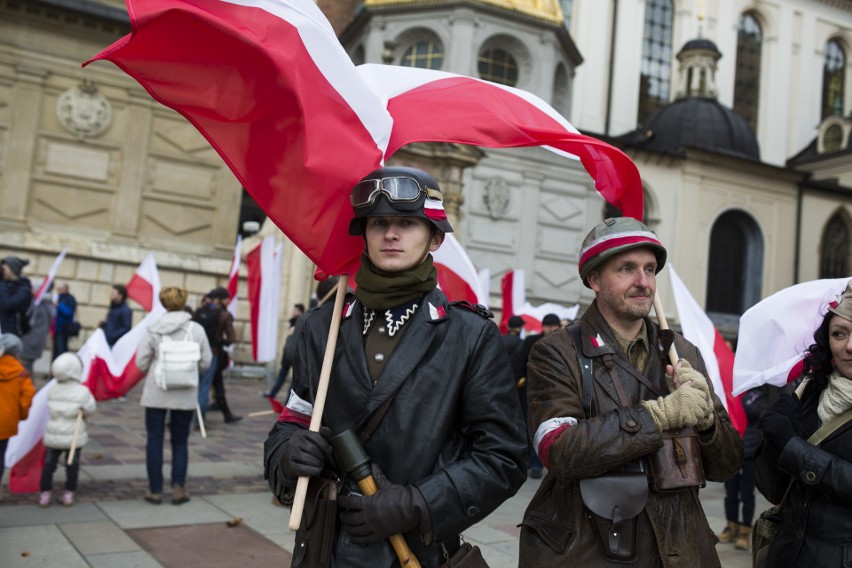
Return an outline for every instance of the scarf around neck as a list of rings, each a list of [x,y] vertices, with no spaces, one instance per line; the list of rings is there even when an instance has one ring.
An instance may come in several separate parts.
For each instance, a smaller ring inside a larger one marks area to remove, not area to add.
[[[418,266],[410,270],[397,272],[387,272],[377,269],[368,258],[365,251],[360,260],[360,266],[355,275],[355,280],[357,284],[355,295],[365,307],[377,310],[384,310],[395,307],[418,298],[433,290],[437,284],[437,270],[434,266],[431,254],[427,255],[425,260]]]
[[[847,378],[842,375],[835,369],[829,378],[828,384],[821,394],[817,410],[820,419],[824,423],[836,416],[841,414],[852,407],[852,379]]]

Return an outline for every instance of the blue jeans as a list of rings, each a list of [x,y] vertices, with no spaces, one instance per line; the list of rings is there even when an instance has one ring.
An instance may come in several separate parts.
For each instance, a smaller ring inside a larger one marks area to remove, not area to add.
[[[56,359],[58,356],[68,351],[68,337],[64,333],[56,332],[55,331],[54,336],[52,360]]]
[[[208,404],[210,389],[217,370],[218,357],[217,355],[213,355],[209,366],[199,378],[198,397],[199,406],[203,417],[206,417],[206,412]]]
[[[166,416],[169,410],[161,408],[145,408],[145,422],[147,435],[146,456],[146,465],[150,492],[154,494],[162,493],[163,487],[163,450]],[[170,429],[170,437],[172,453],[171,485],[185,486],[188,466],[188,439],[194,412],[193,410],[171,410]]]

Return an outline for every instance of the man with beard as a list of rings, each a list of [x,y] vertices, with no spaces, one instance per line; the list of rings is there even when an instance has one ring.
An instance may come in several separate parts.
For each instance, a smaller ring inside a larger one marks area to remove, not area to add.
[[[706,376],[705,365],[696,347],[674,332],[659,329],[648,317],[656,291],[656,275],[665,264],[667,253],[655,234],[644,224],[630,217],[604,220],[589,233],[582,245],[578,270],[584,284],[597,295],[580,322],[547,335],[534,346],[528,364],[530,430],[539,456],[549,471],[524,514],[520,543],[520,567],[529,568],[561,565],[669,567],[676,566],[720,566],[713,535],[699,502],[697,484],[664,491],[655,489],[657,478],[648,469],[658,451],[682,443],[671,435],[689,430],[698,438],[694,446],[677,446],[700,454],[705,479],[722,482],[738,470],[743,458],[743,443]],[[667,354],[673,342],[681,358],[675,367],[667,364]]]

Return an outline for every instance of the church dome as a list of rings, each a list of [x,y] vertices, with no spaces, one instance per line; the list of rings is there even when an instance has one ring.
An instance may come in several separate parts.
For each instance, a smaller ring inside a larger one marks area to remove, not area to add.
[[[487,5],[523,14],[534,18],[561,25],[564,21],[564,17],[559,0],[471,0],[472,3]],[[435,0],[428,1],[420,0],[364,0],[364,7],[368,8],[377,7],[422,4],[434,4]]]

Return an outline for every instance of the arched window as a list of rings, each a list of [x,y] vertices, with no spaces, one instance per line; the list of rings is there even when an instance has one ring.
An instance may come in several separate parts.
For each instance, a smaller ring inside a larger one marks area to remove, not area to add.
[[[518,65],[515,59],[510,53],[503,49],[499,48],[489,48],[481,51],[478,60],[478,71],[481,79],[490,81],[510,86],[516,86],[518,79]]]
[[[557,66],[554,77],[552,104],[553,108],[557,110],[562,116],[568,117],[569,113],[570,89],[568,74],[565,64],[561,63]]]
[[[746,119],[753,131],[756,131],[758,113],[761,64],[762,33],[760,25],[754,15],[748,12],[741,15],[737,39],[737,52],[733,110]]]
[[[400,66],[404,66],[439,70],[442,66],[444,55],[443,48],[439,43],[432,41],[421,41],[408,48],[401,58]]]
[[[819,278],[842,278],[850,275],[850,235],[848,217],[839,212],[832,216],[826,225],[822,235],[821,246]]]
[[[668,103],[671,78],[672,43],[673,25],[673,5],[671,0],[647,0],[645,8],[645,13],[638,110],[638,123],[642,123],[658,108]]]
[[[822,118],[834,114],[842,115],[844,111],[843,104],[845,89],[845,78],[846,56],[839,42],[835,40],[831,40],[826,43],[822,93]]]
[[[722,314],[740,314],[760,300],[763,265],[764,244],[762,235],[757,224],[751,216],[741,211],[727,211],[716,220],[711,231],[707,283],[707,294],[706,311]]]

